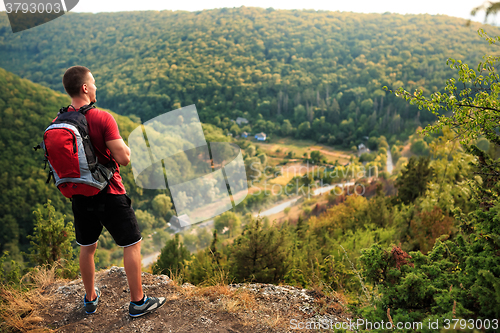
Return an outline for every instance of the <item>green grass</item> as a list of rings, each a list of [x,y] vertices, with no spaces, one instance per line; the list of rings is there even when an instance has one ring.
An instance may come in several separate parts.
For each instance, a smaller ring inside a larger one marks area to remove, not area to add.
[[[265,143],[253,141],[253,143],[261,149],[265,151],[268,156],[280,158],[284,158],[289,151],[293,151],[295,153],[294,158],[302,159],[304,152],[310,154],[310,152],[317,150],[321,151],[328,163],[333,164],[337,161],[341,164],[349,162],[351,156],[356,156],[352,151],[344,150],[322,144],[318,144],[312,140],[299,140],[286,137],[287,138],[281,138],[274,135],[272,141],[269,143]]]

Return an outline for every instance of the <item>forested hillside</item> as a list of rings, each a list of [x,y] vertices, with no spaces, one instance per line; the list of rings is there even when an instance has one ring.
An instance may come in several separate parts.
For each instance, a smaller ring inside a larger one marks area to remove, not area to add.
[[[125,115],[135,114],[145,121],[163,112],[195,103],[200,113],[201,120],[232,129],[235,134],[242,130],[290,135],[350,147],[364,137],[384,135],[388,137],[405,138],[419,125],[434,120],[432,113],[418,113],[417,108],[386,94],[382,87],[397,88],[404,85],[408,89],[421,88],[428,92],[436,91],[444,79],[452,75],[445,63],[450,56],[476,64],[486,52],[487,43],[477,37],[478,23],[466,28],[465,20],[446,16],[348,13],[320,11],[260,9],[242,7],[192,12],[157,11],[66,15],[48,24],[17,34],[11,34],[6,15],[0,15],[0,65],[23,77],[62,92],[61,76],[67,67],[78,64],[90,67],[97,79],[99,104]],[[243,116],[251,120],[247,128],[234,128],[229,119]],[[500,29],[487,25],[486,30],[493,35],[500,34]]]
[[[1,181],[0,188],[0,250],[8,250],[14,255],[19,254],[18,244],[21,239],[26,239],[26,235],[31,231],[33,216],[32,212],[37,204],[43,204],[49,197],[58,211],[68,213],[71,209],[68,201],[61,195],[57,195],[55,187],[46,185],[47,171],[43,171],[43,152],[34,153],[32,147],[37,145],[42,139],[43,131],[53,119],[60,107],[69,104],[69,98],[59,93],[54,92],[47,88],[33,83],[0,69],[0,148],[2,152],[0,156]]]

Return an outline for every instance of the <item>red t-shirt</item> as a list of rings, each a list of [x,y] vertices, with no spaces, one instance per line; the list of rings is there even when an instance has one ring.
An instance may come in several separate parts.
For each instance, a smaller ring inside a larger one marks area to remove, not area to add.
[[[118,127],[116,122],[112,115],[107,112],[94,108],[87,111],[86,116],[89,130],[89,134],[94,150],[99,162],[104,165],[108,163],[112,160],[111,153],[105,143],[112,140],[121,139]],[[117,169],[110,181],[108,188],[107,193],[120,195],[126,193],[126,191],[119,173],[119,164],[115,161]],[[70,111],[74,111],[72,107],[67,110]]]

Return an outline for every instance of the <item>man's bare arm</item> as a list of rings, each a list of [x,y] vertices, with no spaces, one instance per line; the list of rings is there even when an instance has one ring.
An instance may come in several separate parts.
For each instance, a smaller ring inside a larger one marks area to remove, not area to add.
[[[114,140],[106,141],[106,145],[111,152],[112,155],[115,160],[121,165],[126,166],[130,161],[130,149],[125,143],[122,139],[118,139]]]

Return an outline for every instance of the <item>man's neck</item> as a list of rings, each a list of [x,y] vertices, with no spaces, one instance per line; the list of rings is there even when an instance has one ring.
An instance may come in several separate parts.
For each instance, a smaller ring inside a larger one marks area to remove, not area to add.
[[[81,108],[83,106],[90,104],[90,101],[86,99],[78,98],[72,98],[71,101],[71,105],[77,110]]]

